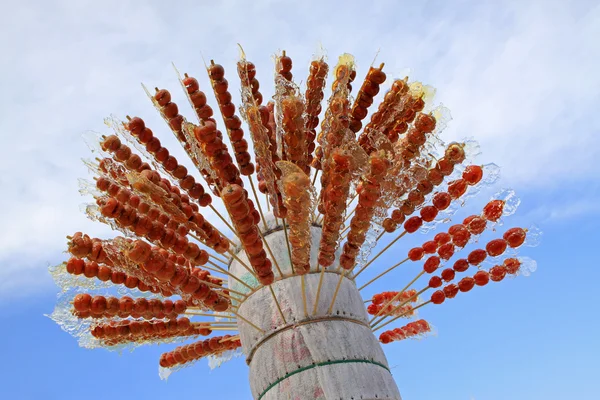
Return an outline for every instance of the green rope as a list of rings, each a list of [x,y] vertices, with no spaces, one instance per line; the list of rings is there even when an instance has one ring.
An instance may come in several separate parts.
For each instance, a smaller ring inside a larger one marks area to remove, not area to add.
[[[378,362],[370,360],[358,359],[350,359],[348,360],[337,360],[318,363],[309,365],[288,373],[274,382],[270,385],[259,395],[257,400],[261,400],[264,395],[271,389],[278,384],[284,380],[298,373],[317,367],[337,364],[352,363],[365,363],[377,365],[381,367],[390,372],[389,368],[382,364]]]

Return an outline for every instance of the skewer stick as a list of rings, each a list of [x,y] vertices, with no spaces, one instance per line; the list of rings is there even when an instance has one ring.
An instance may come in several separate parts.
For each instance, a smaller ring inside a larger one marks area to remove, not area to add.
[[[201,322],[194,322],[191,324],[199,326],[198,325],[204,326],[207,325],[219,325],[236,326],[234,325],[236,324],[231,321],[203,321]]]
[[[301,275],[301,286],[303,302],[304,313],[305,317],[308,317],[307,307],[306,290],[305,279],[305,275]]]
[[[331,314],[335,301],[341,285],[342,281],[346,274],[349,270],[346,270],[341,274],[339,279],[330,305],[328,309],[328,314]]]
[[[381,313],[384,310],[391,304],[399,298],[402,294],[405,291],[421,277],[425,272],[423,269],[416,277],[412,280],[400,291],[399,291],[397,295],[384,305],[378,313],[371,319],[370,324],[371,322],[373,326],[381,322],[385,317],[384,315],[380,320],[379,320],[374,323],[373,322]],[[414,297],[417,295],[413,296]]]
[[[315,169],[315,174],[312,181],[312,186],[314,186],[316,182],[319,171],[319,169]]]
[[[410,312],[413,312],[418,309],[432,302],[429,299],[428,301],[423,303],[400,315],[396,317],[382,325],[378,327],[373,329],[373,332],[382,328],[392,322],[393,322],[399,318]]]
[[[381,238],[386,232],[384,229],[379,235],[376,240],[377,241],[379,241]]]
[[[214,259],[226,265],[228,265],[229,262],[227,260],[223,259],[220,258],[214,255],[210,254],[209,253],[209,257]]]
[[[246,294],[237,291],[229,288],[226,288],[205,280],[199,279],[199,281],[205,284],[210,287],[215,287],[213,288],[225,290],[231,293],[234,293],[239,295],[243,297],[242,298],[246,297]],[[228,296],[232,297],[234,300],[238,300],[237,298],[233,298],[234,297],[233,296],[222,293],[218,293],[221,295],[228,297]]]
[[[246,264],[230,250],[227,250],[228,253],[245,268],[254,278],[258,280],[257,276],[255,274],[250,268],[247,264]]]
[[[254,184],[251,176],[249,176],[248,179],[250,183],[251,188],[255,198],[257,205],[265,230],[269,228],[267,228],[266,220],[263,213]]]
[[[278,272],[283,279],[283,274],[273,253],[267,241],[260,230],[261,229],[257,229],[258,232],[261,237],[262,240],[265,245],[270,256]]]
[[[228,271],[222,268],[209,260],[208,263],[209,263],[214,266],[214,269],[209,267],[208,268],[205,264],[204,268],[215,271],[214,270],[216,269],[216,271],[223,273],[231,277],[252,291],[255,289],[251,286],[247,284],[236,276],[232,274]]]
[[[284,233],[286,241],[287,249],[288,249],[288,253],[293,274],[295,274],[295,271],[294,266],[292,260],[290,243],[289,242],[288,233],[287,229],[286,222],[285,218],[283,218],[283,225]]]
[[[240,336],[238,335],[234,335],[236,336],[232,336],[228,338],[225,338],[219,341],[219,343],[223,343],[224,342],[236,340],[240,339]]]
[[[281,308],[279,303],[273,290],[272,285],[268,285],[270,291],[277,308],[284,323],[285,324],[287,324],[287,322]]]
[[[224,318],[236,320],[237,318],[232,316],[222,315],[203,313],[199,312],[195,312],[196,309],[201,309],[197,307],[188,307],[185,313],[186,314],[192,314],[196,316],[202,316],[218,318]]]
[[[212,331],[238,331],[240,330],[236,327],[210,327],[208,328]]]
[[[325,267],[321,267],[321,271],[318,285],[317,292],[312,314],[316,316],[318,304],[324,276],[325,271]]]
[[[405,230],[397,237],[391,242],[374,257],[361,268],[355,275],[353,279],[354,279],[371,264],[386,251],[396,242],[405,235],[407,234],[407,231]]]
[[[262,334],[266,333],[262,329],[258,327],[254,324],[236,312],[234,311],[232,311],[233,314],[237,316],[237,317],[250,325],[257,330]]]
[[[238,237],[237,232],[229,223],[216,209],[212,204],[209,204],[209,206],[213,211],[225,224],[232,232],[236,237]],[[226,236],[221,233],[222,236],[226,237]]]
[[[408,258],[405,259],[394,265],[385,271],[381,273],[362,286],[358,289],[359,291],[363,289],[375,281],[391,271],[402,264],[408,260],[410,259]]]

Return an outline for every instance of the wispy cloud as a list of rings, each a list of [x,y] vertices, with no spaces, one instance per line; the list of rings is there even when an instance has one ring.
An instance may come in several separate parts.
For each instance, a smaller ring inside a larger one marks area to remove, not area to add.
[[[201,55],[218,60],[231,70],[237,56],[236,42],[242,42],[250,59],[256,63],[265,95],[269,93],[272,67],[270,56],[279,48],[284,48],[295,58],[294,74],[300,81],[307,72],[307,64],[319,41],[328,49],[331,61],[344,51],[356,54],[360,76],[364,74],[378,47],[390,77],[399,77],[408,66],[414,77],[438,87],[438,99],[451,109],[454,117],[445,138],[477,137],[481,141],[486,160],[493,160],[504,167],[505,181],[521,187],[552,187],[570,180],[596,179],[593,161],[600,156],[600,118],[597,113],[600,90],[599,62],[600,8],[556,2],[499,3],[464,2],[461,7],[433,2],[407,5],[387,0],[368,6],[363,2],[347,2],[344,7],[328,2],[287,2],[265,0],[250,2],[212,2],[208,7],[192,1],[179,3],[118,1],[108,2],[16,2],[4,8],[0,44],[4,54],[0,69],[3,82],[0,159],[0,217],[2,228],[0,232],[0,296],[20,292],[26,281],[32,287],[48,262],[60,261],[66,235],[80,229],[106,237],[108,229],[88,221],[77,209],[83,199],[77,195],[77,177],[87,175],[78,158],[89,154],[79,135],[86,130],[105,131],[101,120],[111,113],[143,116],[181,161],[185,157],[141,91],[139,81],[171,89],[178,104],[186,105],[169,63],[174,60],[180,69],[199,76],[204,88],[208,88]]]

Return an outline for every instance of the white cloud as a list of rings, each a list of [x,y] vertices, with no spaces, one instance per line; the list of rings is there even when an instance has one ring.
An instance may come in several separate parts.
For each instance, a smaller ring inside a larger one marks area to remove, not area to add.
[[[22,285],[37,286],[47,262],[58,262],[65,247],[64,236],[78,230],[105,236],[107,229],[87,221],[78,210],[77,178],[88,174],[78,159],[90,155],[79,136],[86,130],[104,131],[102,119],[110,114],[143,116],[171,151],[183,160],[183,153],[140,89],[139,82],[170,89],[182,110],[186,104],[169,62],[199,77],[203,88],[209,84],[203,71],[201,54],[222,63],[231,72],[237,56],[236,42],[242,42],[249,58],[257,64],[264,95],[270,93],[271,54],[284,47],[295,59],[294,74],[299,82],[306,74],[306,66],[319,41],[328,49],[330,62],[345,50],[356,55],[361,78],[379,47],[389,75],[399,77],[405,67],[411,67],[415,77],[438,87],[438,99],[451,108],[454,118],[446,137],[476,136],[482,143],[485,157],[505,167],[505,181],[522,186],[553,187],[572,179],[591,179],[595,171],[592,161],[600,156],[600,118],[597,113],[600,88],[599,63],[600,9],[556,3],[464,3],[462,7],[428,4],[406,6],[388,0],[369,7],[365,2],[350,2],[342,8],[336,3],[262,1],[248,2],[212,2],[210,7],[191,2],[166,3],[162,2],[17,2],[4,14],[0,71],[3,81],[0,159],[0,217],[2,228],[0,232],[0,296],[21,291]],[[237,87],[232,73],[232,92]]]

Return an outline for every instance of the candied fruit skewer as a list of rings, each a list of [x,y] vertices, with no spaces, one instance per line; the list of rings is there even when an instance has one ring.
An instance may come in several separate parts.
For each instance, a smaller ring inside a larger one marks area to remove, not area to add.
[[[186,316],[181,318],[165,321],[158,320],[148,321],[139,321],[126,319],[118,321],[110,321],[106,323],[101,323],[91,327],[91,332],[92,336],[110,346],[128,343],[135,343],[165,340],[167,339],[206,336],[210,335],[213,331],[207,326],[203,326],[199,324],[192,324]]]
[[[136,319],[141,318],[148,320],[155,318],[160,319],[168,318],[172,319],[185,312],[187,308],[186,302],[182,300],[173,301],[156,299],[136,298],[125,296],[118,298],[111,296],[92,296],[86,293],[80,293],[75,296],[73,300],[73,313],[80,318],[114,318],[112,317],[126,318],[131,317]]]
[[[488,284],[490,280],[496,282],[503,280],[506,274],[515,275],[522,274],[527,275],[536,269],[536,265],[535,261],[527,258],[518,259],[512,258],[504,261],[503,265],[497,265],[493,267],[488,271],[484,270],[479,270],[471,277],[464,277],[456,284],[451,283],[445,286],[442,290],[438,290],[431,294],[431,299],[414,308],[413,311],[430,303],[437,304],[442,304],[446,298],[454,298],[459,292],[468,292],[476,286],[484,286]],[[373,332],[379,329],[403,316],[399,315],[379,326],[372,325]]]
[[[244,189],[238,185],[227,185],[224,189],[221,197],[226,208],[232,220],[241,242],[242,246],[248,257],[252,270],[248,270],[249,273],[256,277],[260,284],[265,285],[270,285],[274,280],[271,261],[267,257],[266,253],[263,247],[263,241],[258,228],[256,219],[252,216]]]
[[[329,69],[329,67],[323,56],[312,61],[310,65],[305,96],[306,109],[305,110],[305,122],[308,158],[308,163],[312,164],[313,154],[315,150],[316,129],[319,124],[319,117],[322,108],[321,105],[324,95],[324,90]]]
[[[409,216],[413,213],[415,207],[412,200],[406,200],[402,208],[392,211],[392,218],[388,218],[383,221],[384,230],[377,239],[381,238],[385,232],[393,232],[397,227],[398,223],[404,222],[404,231],[398,236],[376,255],[372,258],[355,274],[354,279],[383,254],[402,237],[407,233],[413,233],[421,227],[424,222],[430,222],[434,220],[440,211],[447,209],[450,205],[452,200],[458,198],[464,194],[469,184],[467,180],[463,178],[451,182],[449,189],[452,194],[445,192],[438,192],[432,198],[432,205],[421,208],[420,216],[413,216],[405,221],[405,214]],[[375,278],[378,279],[401,264],[402,261]],[[469,180],[473,177],[466,176]],[[426,188],[425,185],[419,185]]]
[[[281,125],[283,132],[283,140],[287,160],[295,164],[308,176],[310,173],[310,166],[308,163],[308,152],[307,148],[308,142],[305,132],[306,130],[304,116],[305,107],[303,99],[295,93],[291,91],[280,100],[282,120]]]
[[[254,164],[251,161],[251,157],[247,150],[247,143],[243,137],[244,133],[241,127],[241,119],[235,113],[235,106],[231,101],[232,97],[228,89],[228,82],[224,75],[224,68],[212,60],[207,69],[215,96],[217,99],[229,139],[235,151],[234,156],[239,167],[239,171],[242,175],[249,176],[253,174],[255,170]]]
[[[321,131],[317,136],[318,145],[312,163],[313,168],[323,170],[322,181],[323,186],[323,178],[326,174],[326,169],[324,169],[324,165],[335,148],[339,147],[346,137],[348,129],[350,108],[349,99],[351,78],[355,73],[354,59],[350,54],[345,54],[340,57],[336,66],[333,71],[335,78],[332,84],[332,90],[321,126]]]
[[[379,93],[380,85],[384,83],[386,79],[386,75],[382,70],[384,66],[383,62],[378,68],[371,66],[356,97],[355,101],[352,107],[349,126],[350,130],[356,134],[362,129],[362,123],[361,121],[365,119],[368,113],[368,109],[373,103],[374,97]]]
[[[178,347],[170,352],[164,353],[160,356],[159,365],[163,368],[171,368],[198,360],[205,357],[222,353],[229,350],[234,350],[242,346],[239,338],[233,340],[231,335],[225,335],[223,336],[217,336],[201,341]]]
[[[148,169],[141,171],[141,175],[131,174],[121,178],[130,181],[131,187],[141,191],[146,190],[146,203],[160,204],[159,208],[163,209],[170,216],[178,222],[187,222],[186,226],[200,235],[204,238],[203,243],[210,247],[219,253],[223,253],[229,248],[229,243],[225,236],[223,235],[198,212],[198,208],[195,203],[191,203],[189,199],[186,195],[182,195],[177,187],[170,184],[168,180],[161,177],[157,171],[150,170],[148,166]],[[100,169],[108,173],[114,173],[116,170],[109,161],[105,159],[100,161]],[[109,136],[101,143],[109,150],[115,147],[115,143],[119,139],[115,136]],[[118,155],[121,149],[128,147],[120,143],[117,151],[115,151],[115,157],[119,161]],[[126,163],[122,163],[131,170],[136,171]]]
[[[403,307],[412,307],[408,303],[417,301],[417,297],[413,296],[418,292],[414,289],[410,289],[405,291],[401,293],[397,292],[385,292],[379,293],[373,296],[371,304],[367,308],[368,314],[373,315],[378,315],[382,313],[386,313],[386,314],[394,312],[396,313],[403,309],[402,307],[398,310],[394,311],[393,307],[393,303],[384,304],[384,302],[391,300],[399,295],[398,299],[395,301],[407,301],[407,304]],[[387,307],[385,311],[383,311],[383,307]],[[403,311],[405,311],[409,308],[407,308]]]
[[[137,289],[142,292],[160,293],[164,296],[172,294],[154,285],[148,285],[133,275],[126,274],[121,271],[114,270],[110,267],[112,263],[108,259],[103,263],[89,260],[87,261],[77,257],[71,257],[65,264],[65,268],[68,273],[77,276],[82,275],[89,279],[96,278],[103,282],[110,282],[115,285],[123,285],[130,289]],[[95,239],[100,243],[100,239]],[[91,257],[91,251],[89,257]]]
[[[303,172],[298,166],[287,161],[279,161],[278,166],[282,172],[281,186],[284,197],[284,201],[287,211],[287,220],[290,226],[289,233],[289,242],[291,245],[291,252],[290,256],[294,272],[299,275],[304,275],[310,271],[311,223],[310,219],[312,214],[312,209],[314,205],[314,200],[311,195],[312,189],[308,175]]]
[[[242,116],[248,124],[251,138],[253,142],[257,165],[257,175],[259,182],[259,190],[263,193],[268,194],[270,203],[273,207],[273,213],[276,217],[285,218],[285,207],[283,207],[281,195],[276,182],[281,173],[275,163],[279,160],[277,154],[272,152],[272,147],[267,125],[268,121],[269,113],[266,107],[258,107],[250,101],[244,101],[241,112]]]
[[[238,61],[237,66],[238,75],[240,79],[242,90],[242,101],[246,102],[252,99],[254,104],[261,107],[263,97],[259,90],[260,85],[258,80],[256,77],[256,68],[254,64],[246,59],[244,54],[241,59]]]
[[[188,128],[186,130],[187,121],[184,121],[183,128],[183,135],[185,138],[185,144],[181,142],[190,157],[215,195],[217,195],[221,188],[218,183],[215,172],[212,169],[206,157],[199,147],[193,135]],[[204,92],[199,89],[199,84],[197,80],[185,73],[183,80],[180,76],[176,68],[178,78],[186,96],[197,117],[198,122],[205,122],[209,121],[216,122],[213,116],[213,109],[207,103],[207,98]]]
[[[418,293],[419,294],[430,288],[436,288],[441,286],[443,281],[449,282],[453,280],[456,272],[463,272],[467,270],[469,265],[478,266],[485,260],[488,255],[492,257],[498,257],[502,255],[508,247],[517,248],[522,245],[526,237],[526,231],[521,228],[513,228],[506,232],[502,239],[495,239],[488,242],[485,249],[478,249],[471,251],[466,259],[460,259],[455,262],[453,268],[448,268],[441,272],[441,276],[432,276],[427,287]],[[414,248],[409,251],[409,257],[413,260],[420,260],[425,252],[434,253],[436,246],[439,256],[432,255],[425,261],[423,269],[411,283],[414,283],[419,277],[425,273],[433,273],[440,267],[442,259],[447,260],[453,255],[456,247],[463,248],[471,238],[470,232],[462,225],[455,225],[450,228],[448,233],[438,233],[433,240],[424,244],[422,248]],[[473,233],[477,232],[482,233],[479,222],[477,228]],[[394,298],[387,304],[390,304],[398,299]],[[376,317],[382,315],[377,313]]]
[[[352,270],[356,263],[356,258],[360,249],[364,242],[377,206],[381,196],[381,183],[386,173],[389,166],[389,160],[383,151],[372,153],[369,159],[367,172],[363,175],[360,187],[356,190],[359,194],[359,198],[355,213],[350,224],[351,227],[339,261],[341,267],[347,270]]]
[[[151,276],[155,277],[162,282],[168,282],[178,293],[190,298],[190,302],[199,301],[214,311],[224,311],[228,309],[230,305],[229,300],[202,282],[200,278],[188,268],[173,261],[168,251],[159,247],[154,247],[145,242],[140,240],[136,240],[124,249],[125,256],[134,262],[138,264],[141,269]]]
[[[287,55],[284,49],[281,54],[281,55],[277,56],[275,62],[275,66],[276,74],[282,77],[291,83],[293,79],[292,68],[292,59]]]
[[[420,180],[414,188],[408,192],[407,198],[403,203],[401,207],[393,210],[390,217],[386,218],[383,223],[384,231],[390,233],[395,231],[398,225],[403,223],[406,217],[408,217],[419,207],[425,202],[425,197],[432,192],[435,187],[441,185],[445,176],[450,175],[454,169],[454,165],[459,163],[444,157],[437,162],[435,166],[427,170],[427,177]],[[449,194],[436,194],[432,197],[437,197],[436,204],[442,208],[438,208],[433,204],[421,208],[420,213],[421,217],[425,222],[429,222],[433,221],[439,212],[449,207],[448,200],[454,197],[447,198]],[[471,165],[466,168],[462,178],[470,186],[477,185],[481,180],[483,176],[483,169],[479,166]],[[459,190],[464,185],[456,183],[452,193],[458,194]],[[447,149],[454,145],[450,144]]]
[[[178,108],[176,104],[171,101],[171,95],[168,90],[155,88],[155,93],[153,97],[144,86],[145,91],[150,98],[154,105],[170,128],[196,167],[201,173],[209,185],[212,183],[210,172],[206,168],[206,161],[203,156],[189,139],[190,139],[185,129],[186,120],[182,115],[178,113]],[[197,89],[198,83],[194,78],[190,78],[186,76],[185,80],[187,84],[180,80],[180,81],[189,96],[189,90]],[[167,153],[161,158],[168,159],[168,153],[165,149],[160,151]],[[203,201],[208,202],[205,198]]]
[[[406,101],[410,96],[406,77],[404,80],[396,80],[379,105],[377,111],[372,114],[369,122],[364,128],[358,138],[358,142],[368,154],[376,150],[373,145],[371,137],[374,132],[378,131],[383,134],[386,128],[393,119],[394,111],[402,101]],[[372,88],[375,89],[375,84]]]
[[[136,148],[143,150],[145,154],[151,153],[151,159],[155,160],[154,165],[162,170],[179,182],[181,187],[192,199],[197,200],[199,205],[202,207],[210,206],[212,200],[211,196],[205,192],[204,187],[191,176],[183,165],[179,164],[176,158],[170,154],[166,148],[161,146],[160,141],[154,136],[152,131],[145,126],[145,122],[140,117],[134,117],[126,123],[112,123],[112,127],[125,138],[131,140],[132,143],[137,144]]]
[[[168,90],[155,88],[155,95],[152,97],[146,89],[146,92],[151,99],[155,107],[159,112],[187,154],[210,187],[214,186],[214,182],[212,178],[210,169],[208,169],[206,160],[186,131],[185,126],[187,122],[183,116],[179,114],[177,105],[171,101],[171,95]],[[196,112],[199,119],[203,116],[202,120],[209,119],[212,115],[212,109],[206,103],[206,97],[203,93],[199,91],[199,85],[196,79],[185,74],[183,81],[176,69],[179,81],[192,107]]]
[[[422,336],[431,331],[431,327],[429,323],[423,319],[411,322],[400,328],[397,328],[383,332],[379,337],[379,341],[384,344],[387,344],[396,341]]]

